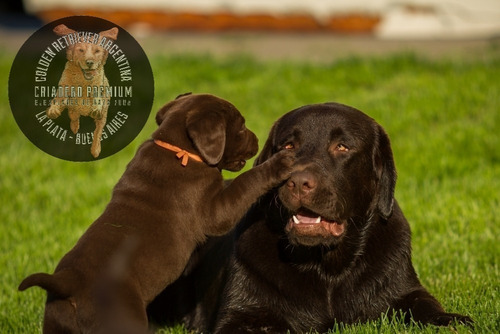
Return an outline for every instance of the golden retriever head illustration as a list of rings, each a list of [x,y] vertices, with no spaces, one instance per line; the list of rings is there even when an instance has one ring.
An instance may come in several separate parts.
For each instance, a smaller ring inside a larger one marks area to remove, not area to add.
[[[64,36],[73,34],[75,42],[69,45],[67,49],[67,60],[72,62],[81,69],[83,75],[86,80],[91,80],[102,70],[107,58],[108,54],[107,50],[100,45],[103,38],[109,39],[115,41],[118,35],[118,28],[114,27],[106,31],[102,31],[96,36],[83,35],[79,34],[74,30],[69,28],[65,24],[60,24],[52,30],[59,36]]]

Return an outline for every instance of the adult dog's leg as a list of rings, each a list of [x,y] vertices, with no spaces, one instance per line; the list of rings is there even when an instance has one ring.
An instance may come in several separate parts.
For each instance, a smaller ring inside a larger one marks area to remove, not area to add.
[[[95,121],[96,127],[94,132],[92,145],[91,148],[91,153],[94,158],[98,157],[101,151],[101,140],[103,129],[105,125],[106,121],[106,117],[104,117],[100,119],[95,119]]]
[[[65,107],[63,103],[61,103],[60,99],[59,99],[56,98],[51,101],[52,104],[51,105],[46,111],[47,116],[52,119],[58,118],[61,114]]]
[[[278,317],[270,315],[266,310],[254,310],[254,311],[246,313],[235,311],[229,312],[224,319],[221,319],[218,326],[213,333],[220,334],[247,333],[253,333],[255,334],[260,333],[265,334],[287,333],[287,330],[290,330],[290,325]]]
[[[68,109],[68,113],[70,120],[70,127],[73,133],[75,134],[78,132],[80,123],[79,122],[80,117],[80,113],[71,108]]]
[[[409,311],[415,321],[425,324],[429,323],[440,326],[447,326],[454,322],[458,322],[464,324],[472,324],[473,322],[471,318],[458,314],[445,312],[439,302],[428,292],[422,289],[414,291],[404,297],[401,301],[399,307],[405,311]]]

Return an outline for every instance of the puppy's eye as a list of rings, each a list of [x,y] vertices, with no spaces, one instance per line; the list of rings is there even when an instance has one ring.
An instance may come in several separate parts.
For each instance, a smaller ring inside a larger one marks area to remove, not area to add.
[[[282,148],[287,150],[291,150],[295,148],[295,145],[292,143],[286,143],[286,144],[282,146]]]
[[[338,144],[335,148],[336,151],[343,152],[348,152],[349,150],[349,148],[343,144]]]
[[[83,48],[79,48],[78,50],[80,53],[84,53],[84,49]]]

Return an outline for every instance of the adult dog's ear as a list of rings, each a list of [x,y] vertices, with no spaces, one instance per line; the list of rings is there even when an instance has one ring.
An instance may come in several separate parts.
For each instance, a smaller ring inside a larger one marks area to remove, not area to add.
[[[118,36],[118,31],[119,31],[117,27],[114,27],[110,29],[105,31],[102,31],[98,34],[101,36],[106,38],[107,39],[111,39],[116,41],[116,40]]]
[[[118,36],[118,31],[119,31],[117,27],[114,27],[110,29],[105,31],[102,31],[99,33],[100,37],[99,43],[102,43],[104,38],[108,40],[111,40],[116,41],[116,40]],[[103,66],[106,62],[108,57],[108,51],[105,51],[105,53],[103,56]]]
[[[279,122],[275,122],[272,127],[269,134],[268,138],[265,143],[260,153],[254,161],[254,166],[260,165],[270,158],[275,153],[274,150],[274,144],[275,132],[276,124]]]
[[[195,109],[188,113],[186,121],[186,127],[188,135],[194,144],[200,154],[209,165],[217,165],[221,160],[224,152],[226,140],[226,121],[222,114],[216,111],[210,111]]]
[[[70,34],[76,33],[76,31],[67,27],[66,25],[62,24],[55,26],[53,30],[53,31],[56,35],[60,36],[64,36]],[[66,52],[66,57],[69,62],[73,61],[73,53],[75,46],[75,44],[70,44],[72,45],[68,45]]]
[[[61,24],[57,26],[52,30],[59,36],[64,36],[70,34],[77,32],[76,31],[67,27],[66,25],[62,24]]]
[[[377,126],[378,137],[374,151],[374,169],[378,178],[377,193],[377,208],[381,216],[385,219],[389,218],[392,214],[394,202],[394,194],[397,175],[393,155],[388,136],[384,130],[379,124]]]

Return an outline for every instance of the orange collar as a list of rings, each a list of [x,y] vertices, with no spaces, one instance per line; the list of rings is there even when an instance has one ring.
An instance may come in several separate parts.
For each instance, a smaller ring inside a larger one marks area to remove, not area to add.
[[[180,148],[162,141],[161,140],[157,140],[155,139],[154,141],[157,145],[166,149],[177,153],[176,155],[178,159],[181,159],[181,163],[184,167],[187,165],[189,158],[193,159],[196,161],[203,162],[203,161],[200,156],[190,153]]]

